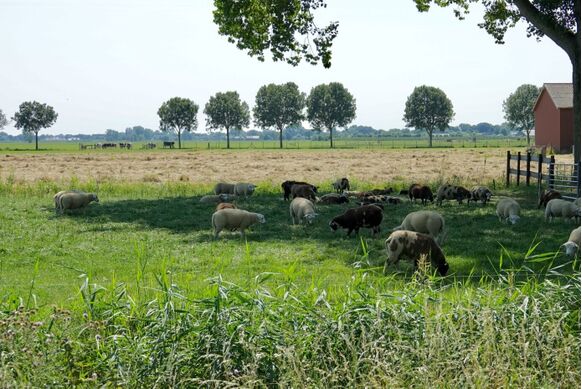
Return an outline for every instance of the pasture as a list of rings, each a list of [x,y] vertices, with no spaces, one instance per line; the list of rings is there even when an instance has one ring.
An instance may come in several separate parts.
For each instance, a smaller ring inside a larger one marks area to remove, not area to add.
[[[535,188],[498,187],[502,170],[492,169],[496,156],[473,150],[457,153],[436,151],[370,152],[338,151],[241,152],[195,153],[190,152],[111,154],[112,164],[102,167],[108,157],[92,154],[6,155],[0,160],[0,279],[3,316],[0,322],[0,379],[9,385],[95,385],[107,382],[131,386],[243,385],[338,386],[368,385],[391,386],[427,385],[474,386],[580,386],[580,294],[579,259],[572,260],[557,251],[576,224],[560,221],[548,225],[537,208]],[[435,186],[446,179],[456,183],[489,185],[496,196],[514,196],[522,206],[522,221],[513,227],[497,221],[493,205],[445,203],[442,207],[409,203],[385,206],[381,235],[374,238],[364,228],[356,238],[328,229],[328,220],[354,204],[318,206],[319,217],[312,226],[290,226],[288,203],[282,200],[279,183],[286,178],[304,179],[319,185],[321,194],[331,191],[330,180],[346,174],[358,190],[389,185],[398,190],[417,180]],[[403,262],[383,276],[384,239],[408,212],[421,209],[438,210],[446,218],[447,238],[442,248],[451,267],[446,278],[414,273],[410,264]],[[250,199],[238,201],[239,207],[265,215],[267,223],[253,228],[242,241],[237,233],[223,233],[219,240],[213,240],[209,221],[215,207],[198,201],[217,180],[256,182],[258,189]],[[99,193],[100,203],[62,216],[55,215],[52,194],[71,187]],[[164,169],[158,180],[142,178],[157,165]]]

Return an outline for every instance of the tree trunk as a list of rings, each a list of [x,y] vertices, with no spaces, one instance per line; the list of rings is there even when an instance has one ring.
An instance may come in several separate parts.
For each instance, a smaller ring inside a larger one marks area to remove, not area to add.
[[[283,142],[282,137],[283,127],[279,127],[279,133],[280,147],[282,150],[283,146]]]
[[[530,130],[527,130],[526,128],[526,137],[528,146],[530,146]]]
[[[179,149],[181,149],[181,131],[178,130],[177,132],[179,145]]]
[[[330,148],[333,148],[333,127],[330,127],[329,131],[330,133]]]
[[[38,132],[35,132],[35,150],[39,151],[38,150]]]
[[[432,148],[433,146],[432,137],[433,139],[433,132],[431,131],[427,131],[427,132],[429,136],[429,148]]]
[[[227,149],[230,149],[230,144],[229,131],[229,127],[226,127],[227,143]]]
[[[578,47],[578,52],[571,60],[573,67],[573,122],[574,160],[575,164],[580,162],[580,145],[581,140],[580,136],[581,124],[581,84],[580,53]]]

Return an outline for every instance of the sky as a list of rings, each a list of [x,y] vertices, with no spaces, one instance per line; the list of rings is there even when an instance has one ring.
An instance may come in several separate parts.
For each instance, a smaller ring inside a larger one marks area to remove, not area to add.
[[[526,37],[525,24],[521,23],[506,35],[506,45],[496,45],[492,37],[477,26],[483,16],[478,5],[473,7],[470,15],[463,21],[457,21],[451,9],[434,8],[428,13],[418,13],[412,0],[329,0],[327,9],[317,12],[316,21],[320,27],[333,20],[339,21],[339,34],[333,45],[332,67],[328,69],[303,63],[295,68],[283,62],[258,61],[228,42],[212,21],[213,2],[209,0],[0,0],[0,109],[11,118],[21,102],[35,100],[53,106],[59,115],[56,124],[40,134],[79,133],[103,133],[107,128],[119,131],[138,125],[158,130],[157,110],[164,101],[176,96],[190,98],[199,105],[198,131],[205,131],[204,104],[217,92],[236,90],[252,109],[257,90],[264,84],[294,82],[307,94],[316,85],[335,81],[343,83],[356,99],[357,111],[353,124],[373,126],[378,129],[404,128],[402,117],[406,100],[416,85],[429,85],[441,88],[453,103],[455,114],[452,124],[488,122],[498,124],[503,122],[502,102],[521,84],[529,83],[540,86],[545,82],[571,82],[571,65],[567,55],[548,38],[538,41]],[[11,124],[3,130],[16,135],[17,130]]]

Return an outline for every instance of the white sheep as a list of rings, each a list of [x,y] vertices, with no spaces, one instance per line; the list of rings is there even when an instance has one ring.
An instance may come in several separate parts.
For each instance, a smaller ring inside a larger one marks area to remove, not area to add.
[[[217,195],[206,195],[200,198],[200,203],[205,203],[218,204],[220,203],[229,201],[230,197],[228,194],[221,194]]]
[[[252,195],[256,187],[256,185],[248,183],[236,183],[234,187],[234,193],[236,196],[240,196],[245,197]]]
[[[235,184],[225,183],[220,182],[216,184],[214,188],[214,192],[216,195],[223,194],[234,194],[235,192]]]
[[[64,191],[60,191],[54,195],[53,200],[54,198],[55,209],[57,212],[60,211],[60,198],[63,194],[68,193],[84,193],[83,191],[77,190],[62,190]]]
[[[232,231],[235,230],[239,230],[242,237],[245,237],[245,229],[252,225],[259,223],[265,223],[265,219],[264,215],[243,210],[237,209],[223,209],[215,212],[212,216],[211,222],[214,229],[214,239],[218,238],[219,233],[224,229]]]
[[[552,199],[547,203],[545,213],[545,221],[552,221],[554,217],[563,217],[569,219],[573,218],[577,221],[580,217],[580,207],[573,203],[567,200],[561,199]]]
[[[66,210],[77,209],[82,208],[86,206],[90,203],[94,201],[99,202],[98,196],[94,193],[74,192],[67,192],[59,195],[59,206],[58,208],[62,214]]]
[[[318,214],[315,211],[315,205],[309,200],[301,197],[297,197],[293,199],[290,205],[290,213],[292,220],[293,224],[300,224],[304,219],[309,224],[311,224]]]
[[[436,240],[444,230],[445,225],[444,218],[439,213],[432,211],[418,211],[410,213],[405,217],[400,226],[396,227],[391,231],[404,230],[413,231],[427,234]],[[444,240],[444,234],[440,236],[440,240]]]
[[[496,209],[496,213],[500,221],[504,221],[513,224],[517,223],[520,219],[520,207],[518,203],[514,199],[510,198],[502,198],[498,201]]]
[[[565,249],[566,255],[570,256],[574,256],[579,249],[580,249],[581,237],[581,227],[578,227],[571,232],[568,241],[566,242],[562,245]]]

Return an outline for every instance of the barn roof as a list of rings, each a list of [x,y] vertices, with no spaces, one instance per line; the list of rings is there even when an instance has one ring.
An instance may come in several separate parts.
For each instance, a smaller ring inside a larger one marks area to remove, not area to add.
[[[573,87],[572,83],[544,83],[539,95],[534,106],[534,110],[535,110],[545,90],[558,110],[559,109],[572,108],[573,106]]]

